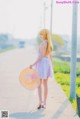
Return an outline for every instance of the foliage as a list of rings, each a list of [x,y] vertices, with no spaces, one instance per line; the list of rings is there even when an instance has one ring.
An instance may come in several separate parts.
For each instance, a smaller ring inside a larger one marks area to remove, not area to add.
[[[57,35],[58,34],[53,34],[52,36],[52,40],[53,46],[55,51],[59,51],[64,45],[64,41],[61,36]]]
[[[55,73],[54,76],[56,80],[61,86],[69,100],[71,101],[73,107],[77,112],[77,107],[76,100],[74,100],[76,99],[72,100],[69,98],[70,90],[70,75],[68,74],[59,73]],[[78,77],[76,80],[76,92],[80,97],[80,79]]]
[[[57,58],[54,58],[53,61],[54,69],[54,73],[61,72],[59,73],[70,74],[70,63],[66,61],[63,61]],[[76,74],[79,78],[80,74],[80,63],[78,63],[77,68]]]
[[[77,111],[77,106],[76,99],[71,100],[69,97],[70,93],[70,64],[67,62],[65,62],[57,58],[55,58],[53,59],[54,71],[54,76],[57,82],[60,84],[66,95],[70,101],[74,109]],[[78,63],[77,66],[77,75],[78,73],[76,80],[76,93],[79,97],[80,95],[80,76],[79,78],[80,74],[80,63]]]

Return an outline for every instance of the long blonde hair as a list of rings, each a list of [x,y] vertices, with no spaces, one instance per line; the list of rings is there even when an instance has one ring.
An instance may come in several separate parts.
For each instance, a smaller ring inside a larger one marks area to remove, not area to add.
[[[43,35],[43,40],[47,40],[48,41],[47,52],[46,51],[47,55],[51,53],[52,50],[53,52],[53,47],[51,39],[51,37],[50,33],[48,29],[42,29],[39,33],[39,35]]]

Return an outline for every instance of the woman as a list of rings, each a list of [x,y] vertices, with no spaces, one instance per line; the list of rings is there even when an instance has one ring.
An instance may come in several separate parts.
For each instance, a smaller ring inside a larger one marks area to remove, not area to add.
[[[39,87],[38,88],[39,101],[39,105],[37,109],[44,108],[46,108],[46,103],[48,92],[48,88],[47,84],[48,80],[49,77],[53,78],[53,74],[52,61],[52,53],[53,49],[51,40],[49,31],[47,29],[43,29],[39,32],[39,36],[42,42],[39,47],[39,51],[37,52],[39,52],[39,56],[35,63],[31,65],[30,64],[30,68],[34,67],[32,66],[37,66],[35,67],[36,69],[36,70],[38,73],[40,77],[41,82]],[[44,91],[44,100],[42,103],[42,89],[41,85],[43,81]]]

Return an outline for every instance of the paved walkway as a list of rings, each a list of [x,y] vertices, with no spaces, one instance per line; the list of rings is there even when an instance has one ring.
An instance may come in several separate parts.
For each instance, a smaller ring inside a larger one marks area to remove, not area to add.
[[[47,101],[47,109],[36,110],[37,104],[38,106],[38,101],[37,90],[31,91],[29,91],[22,86],[21,85],[19,81],[19,75],[21,71],[21,70],[25,68],[31,64],[36,60],[37,56],[35,56],[36,51],[35,51],[33,47],[28,47],[24,49],[18,49],[11,51],[10,51],[3,53],[0,54],[0,110],[8,110],[9,112],[9,119],[78,119],[78,117],[74,110],[73,109],[70,103],[67,99],[65,95],[60,86],[56,82],[54,79],[49,79],[48,82],[49,91]]]

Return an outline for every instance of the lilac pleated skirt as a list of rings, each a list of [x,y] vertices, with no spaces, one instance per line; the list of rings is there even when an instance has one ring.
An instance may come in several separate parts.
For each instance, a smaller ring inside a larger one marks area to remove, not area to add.
[[[35,68],[39,75],[41,79],[46,80],[44,79],[50,78],[54,78],[53,73],[53,69],[50,58],[48,57],[44,57],[41,59],[42,60],[38,62]]]

